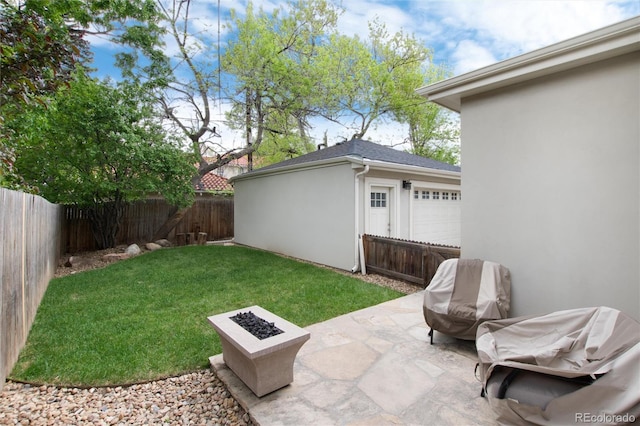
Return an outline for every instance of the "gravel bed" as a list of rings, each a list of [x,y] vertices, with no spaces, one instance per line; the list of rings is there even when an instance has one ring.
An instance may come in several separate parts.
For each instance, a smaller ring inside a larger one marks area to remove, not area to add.
[[[86,388],[88,389],[33,385],[6,381],[0,396],[0,425],[153,425],[159,424],[182,425],[224,425],[255,426],[250,417],[230,394],[224,385],[210,369],[181,376],[129,386]],[[61,264],[54,276],[58,277],[105,266],[110,263],[103,260],[102,256],[107,253],[122,252],[122,248],[77,254],[83,261],[70,268]],[[409,294],[423,290],[418,286],[375,274],[367,275],[355,274],[331,268],[336,271],[374,284],[391,288],[405,294]]]
[[[104,387],[83,389],[75,388],[60,388],[52,386],[35,386],[7,381],[0,395],[0,425],[154,425],[159,424],[182,425],[254,425],[249,416],[231,396],[223,384],[211,370],[204,370],[176,377],[123,387]]]

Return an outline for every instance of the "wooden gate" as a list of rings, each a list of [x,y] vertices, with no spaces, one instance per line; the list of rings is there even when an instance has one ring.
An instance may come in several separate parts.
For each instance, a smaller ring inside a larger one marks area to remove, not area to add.
[[[363,242],[365,257],[365,264],[368,271],[417,284],[426,289],[441,262],[447,259],[460,257],[460,247],[434,245],[426,243],[368,235],[363,235]]]

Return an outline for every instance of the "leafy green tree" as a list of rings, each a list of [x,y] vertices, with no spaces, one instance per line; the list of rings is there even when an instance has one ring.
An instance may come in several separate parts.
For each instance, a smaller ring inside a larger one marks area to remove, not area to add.
[[[339,13],[338,9],[324,0],[291,2],[287,11],[277,10],[270,14],[260,10],[256,12],[250,3],[243,18],[233,13],[231,28],[236,37],[230,41],[223,57],[223,70],[230,75],[232,84],[226,92],[232,107],[227,117],[231,126],[244,131],[247,146],[257,147],[264,143],[269,145],[261,153],[270,152],[271,161],[277,159],[276,153],[287,155],[299,155],[307,152],[312,144],[308,133],[310,128],[309,119],[318,114],[317,77],[320,73],[316,59],[320,45],[326,42],[327,34],[334,31]]]
[[[446,112],[434,104],[428,103],[414,91],[419,87],[437,81],[447,76],[446,70],[431,64],[432,52],[413,36],[400,31],[390,34],[382,22],[375,20],[369,24],[368,40],[336,34],[321,48],[317,60],[319,73],[317,77],[322,89],[317,91],[319,98],[315,103],[322,106],[320,111],[325,118],[342,124],[350,133],[345,139],[364,138],[372,127],[393,122],[407,125],[408,134],[405,139],[410,145],[412,153],[452,163],[458,163],[457,127],[448,117]]]
[[[85,62],[90,58],[88,42],[84,40],[80,31],[75,31],[64,22],[64,15],[60,10],[60,3],[44,5],[48,2],[30,2],[20,5],[8,0],[0,0],[0,105],[11,103],[28,103],[39,96],[51,94],[59,87],[69,81],[76,64]]]
[[[205,30],[195,24],[190,0],[177,1],[157,0],[156,7],[162,18],[158,25],[165,28],[176,48],[174,56],[166,57],[160,52],[151,54],[138,50],[120,54],[119,61],[125,75],[134,81],[155,86],[163,113],[183,135],[198,158],[198,171],[193,180],[239,157],[261,155],[264,164],[307,152],[315,145],[309,136],[311,118],[320,117],[342,124],[350,130],[349,138],[365,137],[372,127],[394,121],[405,123],[418,120],[416,103],[424,104],[424,100],[415,94],[415,89],[425,83],[424,67],[428,68],[431,52],[413,37],[402,32],[391,35],[378,20],[371,23],[368,41],[336,34],[336,23],[341,10],[325,0],[295,1],[270,13],[255,9],[250,2],[242,16],[233,12],[227,30],[226,48],[222,52],[212,35],[215,29]],[[231,104],[231,111],[226,115],[227,125],[244,133],[244,145],[239,149],[223,150],[212,115],[216,102]],[[157,238],[165,234],[181,220],[183,212],[179,211],[156,233]],[[137,54],[142,54],[147,60],[141,61]]]
[[[88,45],[82,38],[79,33],[71,32],[59,14],[31,1],[29,7],[10,0],[0,0],[0,137],[5,143],[0,144],[0,185],[16,189],[29,188],[15,173],[14,165],[16,153],[8,141],[10,137],[9,130],[3,126],[4,120],[20,113],[22,106],[37,101],[44,103],[43,96],[47,96],[69,81],[75,64],[85,62],[89,56]],[[46,17],[41,13],[46,11]]]
[[[148,37],[149,31],[132,32],[127,40],[130,45],[140,47],[117,54],[117,63],[128,80],[153,89],[163,117],[181,137],[194,157],[197,169],[191,177],[194,185],[207,173],[253,151],[255,147],[245,147],[238,150],[224,150],[217,141],[220,136],[216,129],[212,114],[216,98],[220,98],[220,69],[214,62],[219,54],[209,32],[199,30],[193,21],[192,0],[155,0],[155,8],[158,12],[157,25],[163,29],[174,47],[171,54],[158,49],[151,41],[145,42]],[[180,222],[188,210],[188,205],[176,211],[155,233],[154,238],[163,238]]]
[[[212,40],[212,31],[203,30],[196,25],[193,20],[199,18],[192,15],[193,4],[192,0],[155,0],[155,8],[158,12],[156,24],[163,29],[172,46],[171,53],[157,49],[153,43],[144,41],[148,36],[148,31],[131,32],[126,40],[130,45],[140,47],[117,54],[117,63],[127,80],[155,89],[155,95],[163,116],[186,141],[190,149],[197,158],[198,169],[193,178],[195,184],[201,177],[215,169],[245,155],[254,149],[222,150],[217,141],[220,136],[213,119],[212,112],[221,92],[219,67],[216,62],[219,55],[216,44]],[[140,46],[149,46],[146,50]]]
[[[146,50],[138,48],[119,54],[117,62],[128,80],[154,88],[163,115],[183,137],[196,157],[198,168],[193,177],[194,183],[206,174],[236,159],[247,156],[251,167],[253,154],[265,140],[269,145],[262,154],[275,159],[283,155],[300,155],[312,145],[308,136],[310,109],[308,103],[314,88],[314,81],[308,69],[315,51],[315,46],[325,35],[326,28],[335,27],[338,11],[325,0],[299,0],[288,5],[286,12],[279,9],[270,14],[255,11],[251,2],[247,7],[244,19],[234,12],[228,27],[230,35],[225,52],[217,49],[221,45],[212,37],[213,29],[204,29],[195,23],[192,0],[155,0],[155,9],[161,13],[157,25],[165,29],[174,48],[169,55],[152,47]],[[217,101],[232,105],[226,118],[227,126],[244,131],[244,145],[236,149],[225,149],[218,141],[219,135],[212,113]],[[167,235],[182,219],[187,209],[179,210],[162,225],[154,237],[159,238]],[[129,32],[132,36],[126,40],[132,45],[145,46],[142,40],[136,40],[136,32]],[[140,36],[144,39],[149,32],[140,30]]]
[[[171,203],[180,206],[190,205],[194,196],[190,178],[193,174],[193,158],[185,154],[174,140],[169,139],[156,118],[149,98],[138,86],[121,84],[117,87],[91,79],[79,72],[68,87],[61,87],[47,108],[35,104],[17,119],[7,124],[15,131],[17,157],[15,163],[16,172],[29,184],[38,189],[41,195],[52,202],[77,205],[87,210],[98,248],[113,247],[124,207],[128,203],[145,197],[150,193],[160,193]]]
[[[88,35],[103,36],[125,45],[133,46],[150,54],[159,51],[159,37],[163,30],[156,25],[158,13],[152,0],[97,0],[93,1],[79,0],[0,0],[0,105],[20,103],[27,103],[53,93],[61,86],[70,83],[76,65],[88,66],[92,58],[87,39]]]
[[[405,81],[406,86],[404,90],[407,101],[402,107],[393,111],[394,118],[397,122],[406,124],[408,128],[408,134],[404,141],[409,143],[411,153],[451,164],[459,164],[460,160],[459,129],[459,122],[452,117],[450,113],[433,103],[429,102],[415,93],[415,88],[443,79],[448,75],[446,70],[439,67],[430,66],[418,72],[419,76],[415,76]]]
[[[343,123],[352,132],[347,139],[363,138],[374,125],[392,121],[396,114],[416,103],[418,97],[413,91],[424,82],[423,64],[430,59],[431,53],[425,46],[413,37],[400,31],[390,36],[384,24],[376,20],[369,24],[369,35],[366,41],[356,36],[352,37],[338,34],[334,34],[329,42],[320,50],[318,70],[324,70],[323,75],[319,75],[322,88],[321,97],[330,101],[325,103],[323,113],[326,118]]]
[[[253,154],[265,140],[269,141],[272,153],[279,155],[283,152],[303,153],[310,146],[305,105],[313,88],[313,80],[304,72],[313,54],[317,40],[323,37],[325,27],[335,25],[336,11],[324,0],[300,1],[291,4],[285,16],[278,9],[270,15],[262,11],[255,13],[252,4],[248,5],[244,19],[233,13],[230,29],[233,34],[224,53],[219,51],[210,31],[200,31],[193,22],[191,0],[171,1],[157,0],[157,7],[161,12],[162,22],[175,48],[174,56],[150,55],[139,50],[121,54],[118,61],[126,77],[154,87],[164,115],[185,138],[197,158],[198,170],[194,177],[194,183],[207,173],[241,157],[249,156],[251,165]],[[226,118],[230,127],[244,130],[245,138],[243,146],[237,149],[224,149],[218,141],[219,135],[211,113],[216,103],[223,101],[231,104],[231,111]],[[184,217],[186,209],[180,209],[155,233],[157,238],[164,236]]]
[[[431,103],[422,103],[415,106],[415,111],[407,112],[407,119],[406,123],[409,127],[409,134],[406,139],[409,143],[411,153],[455,165],[460,163],[459,123],[451,117],[446,111]]]
[[[11,141],[14,136],[4,122],[15,118],[22,113],[24,107],[37,102],[44,105],[58,89],[71,83],[76,68],[89,66],[91,58],[87,36],[91,35],[105,37],[140,50],[151,53],[159,51],[159,39],[162,29],[156,25],[157,12],[153,0],[0,0],[0,139]],[[17,155],[8,142],[0,145],[0,185],[29,190],[28,185],[15,174],[14,163]]]
[[[308,139],[302,139],[296,133],[280,134],[268,134],[263,140],[255,152],[255,161],[260,168],[270,164],[274,164],[282,161],[300,156],[313,151],[317,149],[315,145]]]

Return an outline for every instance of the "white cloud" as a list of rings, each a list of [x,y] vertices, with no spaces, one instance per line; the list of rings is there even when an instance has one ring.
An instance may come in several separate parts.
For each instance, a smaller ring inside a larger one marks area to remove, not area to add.
[[[216,4],[209,1],[197,1],[192,3],[190,10],[191,19],[190,20],[191,31],[196,34],[201,34],[206,37],[213,38],[217,36],[218,30],[219,26],[221,34],[225,32],[224,21],[222,15],[218,26],[218,9]],[[220,10],[221,15],[225,14],[225,9],[223,9],[221,4]]]
[[[348,7],[340,17],[338,23],[338,31],[346,35],[357,35],[361,38],[367,38],[369,32],[368,23],[373,21],[377,18],[381,22],[385,23],[387,29],[390,34],[394,34],[402,29],[407,30],[411,29],[411,16],[404,10],[390,3],[383,4],[375,2],[363,0],[349,1],[346,6]]]
[[[565,40],[625,19],[630,13],[615,1],[593,0],[552,1],[546,0],[509,1],[486,0],[474,2],[452,2],[439,12],[447,14],[446,24],[450,27],[450,34],[464,34],[473,44],[460,42],[453,54],[455,73],[474,69],[482,48],[498,60],[502,60]],[[465,54],[472,53],[467,61]]]
[[[471,40],[462,40],[457,46],[452,56],[455,66],[453,71],[456,75],[475,70],[496,62],[496,59],[490,50]]]
[[[548,45],[595,29],[623,19],[623,15],[618,7],[608,2],[600,1],[493,1],[476,2],[455,2],[452,9],[461,26],[477,30],[479,38],[486,38],[505,45],[511,45],[518,50],[527,51]]]

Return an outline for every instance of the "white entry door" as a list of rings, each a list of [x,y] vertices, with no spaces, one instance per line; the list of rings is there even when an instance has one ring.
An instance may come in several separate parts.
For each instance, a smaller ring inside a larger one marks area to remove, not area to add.
[[[368,233],[379,236],[391,236],[390,209],[390,189],[386,187],[371,186],[370,193],[369,224],[369,228]]]

